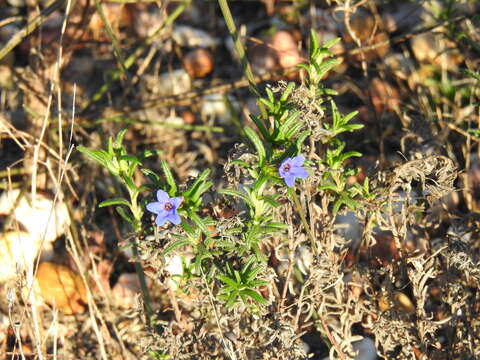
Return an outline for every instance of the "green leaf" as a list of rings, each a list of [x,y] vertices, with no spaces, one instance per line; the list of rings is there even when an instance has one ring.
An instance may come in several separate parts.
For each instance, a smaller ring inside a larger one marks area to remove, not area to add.
[[[342,123],[345,124],[347,123],[354,117],[358,114],[358,111],[355,111],[351,112],[343,117],[343,119]]]
[[[91,159],[95,161],[106,168],[108,168],[108,166],[111,161],[111,157],[108,153],[103,150],[93,150],[86,148],[82,146],[77,146],[76,149]]]
[[[302,132],[298,138],[295,143],[297,151],[298,154],[299,152],[300,154],[303,143],[310,134],[311,132],[307,130],[303,132]]]
[[[285,135],[283,134],[292,126],[296,123],[301,122],[297,120],[298,116],[300,115],[300,111],[295,111],[290,114],[287,117],[283,122],[281,126],[281,135]]]
[[[180,247],[189,245],[193,245],[192,241],[188,239],[182,239],[171,242],[164,250],[163,249],[162,255],[167,255],[173,251]]]
[[[271,139],[270,133],[269,132],[263,123],[263,122],[260,117],[254,115],[250,115],[250,117],[255,124],[265,140],[268,141]]]
[[[141,160],[146,159],[153,156],[158,155],[162,152],[155,150],[149,150],[147,149],[141,153],[140,158]]]
[[[128,126],[124,128],[118,133],[114,143],[113,146],[114,149],[118,149],[121,148],[123,140],[124,137],[128,129]]]
[[[247,127],[245,129],[245,133],[247,136],[252,142],[256,150],[259,157],[259,164],[261,168],[264,164],[266,159],[266,152],[264,146],[262,142],[258,136],[251,128]]]
[[[198,198],[205,190],[201,191],[197,196],[197,194],[199,191],[199,185],[207,179],[211,172],[211,170],[210,169],[206,169],[201,173],[187,191],[185,191],[183,195],[188,198],[190,197],[194,197]]]
[[[328,182],[318,187],[319,190],[328,190],[332,191],[336,193],[338,193],[339,190],[337,186],[334,184],[330,182]]]
[[[220,192],[218,193],[228,195],[240,198],[241,199],[246,203],[252,206],[254,206],[253,205],[250,198],[244,193],[241,192],[237,190],[229,189],[223,189],[218,191]]]
[[[209,235],[209,231],[207,226],[203,221],[196,213],[197,212],[192,211],[189,209],[187,209],[187,213],[192,221],[202,230],[202,232],[208,236]]]
[[[122,176],[122,179],[127,187],[132,191],[136,191],[138,190],[136,186],[133,182],[132,178],[128,176]]]
[[[253,269],[248,271],[246,275],[245,281],[246,283],[250,283],[263,269],[264,271],[264,267],[262,266],[257,266],[257,267]],[[254,260],[256,259],[254,258],[253,258]]]
[[[114,199],[109,199],[101,202],[98,206],[101,208],[114,205],[123,205],[129,207],[130,207],[130,203],[124,198],[112,198]]]
[[[284,138],[288,140],[289,140],[295,135],[299,132],[304,124],[301,122],[299,121],[295,123],[285,132]]]
[[[259,102],[265,105],[270,113],[274,113],[275,111],[275,107],[273,103],[266,99],[260,97]]]
[[[311,55],[315,54],[319,48],[319,45],[317,33],[315,29],[311,28],[310,31],[310,47],[309,51]]]
[[[267,226],[278,230],[284,230],[288,229],[289,226],[286,224],[278,222],[271,222],[267,224]]]
[[[250,289],[244,289],[246,290],[241,290],[241,293],[246,295],[250,297],[259,303],[263,305],[267,305],[268,303],[268,301],[255,291]]]
[[[232,307],[236,302],[238,295],[238,291],[233,291],[227,299],[226,307]]]
[[[131,224],[133,224],[133,218],[128,215],[125,211],[125,209],[119,206],[118,205],[115,209],[117,212],[123,219]]]
[[[151,170],[146,168],[142,168],[141,171],[144,174],[150,178],[154,183],[158,183],[160,182],[160,178],[158,174]]]
[[[280,99],[280,102],[286,102],[288,98],[292,92],[295,88],[295,83],[293,82],[289,82]]]
[[[197,233],[189,223],[185,221],[182,221],[181,225],[182,227],[189,237],[193,239],[194,238],[198,237],[198,235]]]
[[[253,280],[249,282],[249,287],[253,288],[255,287],[264,286],[268,284],[266,281],[260,280]]]
[[[272,104],[273,102],[274,104],[275,100],[272,90],[267,86],[265,89],[266,92],[269,100]]]
[[[327,48],[328,49],[335,45],[336,44],[342,39],[338,37],[339,38],[335,38],[328,41],[324,44],[323,43],[323,48]]]
[[[346,160],[351,157],[360,157],[363,155],[360,153],[355,151],[352,151],[344,153],[338,157],[338,160],[343,163]]]
[[[133,156],[125,155],[123,155],[119,157],[119,159],[120,161],[125,160],[123,161],[128,161],[133,164],[141,164],[141,162],[137,157]]]
[[[361,129],[365,126],[362,124],[351,124],[349,125],[344,125],[343,129],[345,130],[343,131],[347,131],[351,132],[360,129]]]
[[[260,198],[260,199],[264,201],[270,205],[271,206],[275,208],[276,208],[282,205],[278,202],[276,200],[273,196],[269,195],[265,195]]]
[[[333,59],[328,59],[324,61],[317,71],[317,81],[319,81],[323,78],[325,74],[340,64],[340,60],[336,58],[331,58]]]
[[[221,281],[228,285],[230,287],[234,289],[238,289],[238,286],[239,284],[230,278],[226,276],[222,275],[218,275],[217,278]]]
[[[175,196],[175,195],[177,191],[177,186],[170,169],[166,161],[165,160],[161,160],[161,165],[166,181],[170,188],[168,192],[170,197],[171,196]]]

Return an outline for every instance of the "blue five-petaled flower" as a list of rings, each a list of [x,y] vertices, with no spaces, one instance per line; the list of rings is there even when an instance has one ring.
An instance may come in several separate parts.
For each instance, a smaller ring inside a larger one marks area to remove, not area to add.
[[[306,158],[302,155],[297,156],[292,158],[286,158],[281,164],[279,168],[279,173],[280,177],[284,179],[288,187],[293,187],[295,184],[296,177],[297,178],[305,179],[308,175],[308,173],[302,166]]]
[[[157,194],[157,202],[153,202],[146,205],[146,209],[151,212],[156,214],[157,216],[155,221],[158,226],[164,225],[166,221],[170,221],[172,223],[176,225],[180,224],[181,220],[177,210],[183,200],[181,197],[176,197],[170,198],[166,192],[162,190],[158,190],[156,196]]]

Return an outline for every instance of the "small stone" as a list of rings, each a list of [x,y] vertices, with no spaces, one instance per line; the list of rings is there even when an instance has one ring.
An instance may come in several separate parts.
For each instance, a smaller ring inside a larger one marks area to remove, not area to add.
[[[26,272],[33,267],[34,260],[37,255],[40,245],[39,239],[34,238],[24,231],[12,231],[0,234],[0,282],[3,282],[14,279],[25,271]]]
[[[459,64],[463,62],[464,58],[454,43],[446,39],[445,34],[428,32],[414,36],[411,40],[411,44],[412,50],[417,60],[420,62],[428,64],[433,64],[440,67],[444,67],[448,70],[452,71],[457,70]]]
[[[217,40],[204,31],[199,29],[188,26],[183,25],[179,25],[174,27],[172,34],[172,37],[179,46],[194,47],[208,48],[216,46]]]
[[[183,60],[183,66],[192,79],[197,78],[202,78],[209,74],[213,70],[214,62],[213,56],[209,50],[198,48],[187,53]]]
[[[117,305],[125,309],[133,308],[135,305],[135,299],[138,294],[140,294],[141,290],[140,282],[137,273],[124,273],[120,275],[120,276],[112,291]]]
[[[400,95],[397,89],[392,86],[387,82],[377,77],[372,79],[370,86],[371,100],[373,105],[376,112],[380,114],[384,112],[393,112],[398,111],[400,104]]]
[[[152,94],[160,96],[179,95],[188,92],[191,88],[191,79],[187,72],[183,69],[179,69],[173,71],[161,74],[159,77],[145,77],[146,81],[146,85],[148,89]]]
[[[298,45],[293,36],[290,32],[283,30],[279,31],[273,35],[271,41],[271,45],[276,53],[278,60],[279,64],[283,69],[287,69],[296,66],[302,62],[302,58],[300,54],[298,49]]]
[[[13,213],[13,220],[21,224],[32,237],[42,239],[47,243],[51,243],[58,237],[64,234],[65,228],[69,226],[70,222],[70,216],[67,208],[65,204],[58,200],[54,203],[53,199],[46,194],[39,192],[36,193],[35,201],[32,201],[31,196],[28,192],[17,201],[20,194],[20,189],[16,189],[9,191],[5,191],[0,197],[0,214],[8,214]]]

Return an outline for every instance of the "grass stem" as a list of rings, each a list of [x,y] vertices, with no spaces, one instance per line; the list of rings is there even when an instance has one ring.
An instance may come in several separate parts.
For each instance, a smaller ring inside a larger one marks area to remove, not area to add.
[[[316,242],[306,218],[305,212],[304,212],[298,197],[293,187],[289,188],[288,189],[288,193],[290,197],[293,201],[300,217],[303,226],[305,230],[306,231],[311,243],[312,249],[315,255],[318,255],[316,244]]]
[[[234,42],[234,46],[237,53],[240,59],[243,71],[249,83],[250,90],[252,91],[255,96],[260,97],[260,94],[256,85],[255,79],[248,60],[246,56],[245,50],[242,43],[232,16],[227,0],[218,0],[219,5],[221,9],[223,16],[229,32]]]

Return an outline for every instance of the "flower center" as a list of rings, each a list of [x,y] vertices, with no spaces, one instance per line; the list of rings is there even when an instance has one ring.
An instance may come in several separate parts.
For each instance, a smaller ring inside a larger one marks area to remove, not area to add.
[[[173,207],[172,203],[168,202],[166,204],[165,202],[164,209],[167,211],[169,211],[173,209]]]
[[[291,165],[290,164],[286,164],[283,166],[283,170],[286,172],[289,172],[291,168]]]

